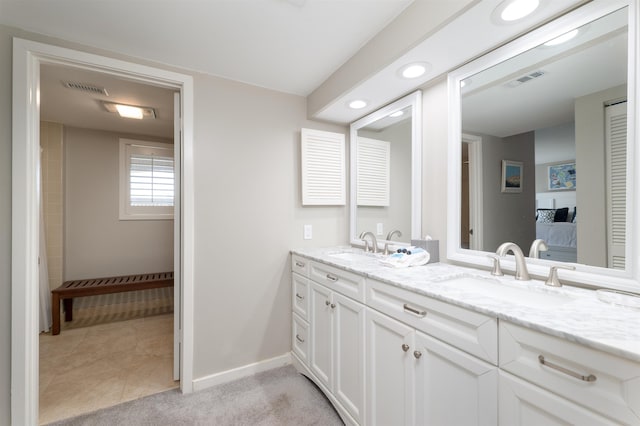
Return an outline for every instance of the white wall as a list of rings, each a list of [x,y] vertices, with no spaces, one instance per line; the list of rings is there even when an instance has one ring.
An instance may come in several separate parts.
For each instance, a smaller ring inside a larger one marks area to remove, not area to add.
[[[290,248],[307,246],[324,246],[347,243],[347,207],[302,207],[300,180],[300,128],[305,127],[347,133],[347,127],[327,125],[306,121],[305,98],[275,92],[202,75],[195,75],[195,109],[197,113],[195,132],[195,208],[196,212],[195,283],[195,378],[201,377],[282,354],[290,350]],[[303,224],[313,224],[313,240],[303,241]]]
[[[155,138],[125,135],[104,131],[65,127],[65,203],[64,226],[65,239],[64,252],[64,280],[69,280],[168,271],[173,270],[173,220],[143,220],[119,221],[119,137],[123,137],[169,143],[173,141]]]

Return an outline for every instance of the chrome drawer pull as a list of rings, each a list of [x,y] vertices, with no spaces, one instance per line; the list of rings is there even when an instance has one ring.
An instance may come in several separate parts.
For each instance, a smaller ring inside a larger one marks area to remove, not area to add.
[[[553,369],[557,370],[563,373],[583,381],[590,382],[595,382],[597,379],[596,375],[590,374],[587,376],[580,374],[545,360],[544,355],[538,355],[538,359],[541,364]]]
[[[304,343],[305,342],[304,339],[300,338],[301,337],[297,334],[296,333],[296,338],[300,343]]]
[[[406,352],[410,349],[409,345],[405,344],[402,344],[402,349],[405,353]]]
[[[422,353],[419,351],[414,351],[414,353],[413,353],[415,358],[418,359],[422,356]]]
[[[326,306],[330,306],[330,304],[331,304],[329,300],[326,300],[325,303]]]
[[[331,281],[335,282],[338,281],[338,277],[337,277],[333,275],[328,273],[327,275],[326,273],[326,278]]]
[[[301,294],[296,293],[296,297],[301,300],[304,300],[304,296],[300,295]]]
[[[297,261],[295,263],[296,266],[301,268],[305,267],[305,263]]]
[[[407,304],[404,304],[403,306],[404,310],[411,313],[416,315],[420,317],[425,317],[427,314],[427,312],[423,310],[423,311],[417,309],[412,307]]]

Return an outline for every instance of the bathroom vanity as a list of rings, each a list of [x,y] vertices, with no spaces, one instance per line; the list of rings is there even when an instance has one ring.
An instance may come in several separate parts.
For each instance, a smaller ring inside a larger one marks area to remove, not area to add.
[[[295,367],[316,383],[332,402],[346,423],[363,425],[462,424],[494,425],[587,424],[640,424],[640,309],[619,306],[601,301],[595,291],[569,287],[551,288],[538,281],[516,282],[512,276],[494,277],[484,271],[439,263],[403,269],[390,268],[380,264],[378,256],[350,248],[293,250],[292,255],[292,352]]]

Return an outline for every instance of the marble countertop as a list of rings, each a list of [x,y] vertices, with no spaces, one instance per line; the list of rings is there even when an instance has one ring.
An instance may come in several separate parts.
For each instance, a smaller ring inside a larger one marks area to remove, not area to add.
[[[556,288],[547,286],[540,280],[516,281],[513,276],[493,277],[488,271],[441,263],[405,268],[394,268],[383,265],[376,256],[366,255],[360,250],[349,247],[293,249],[294,254],[391,284],[417,293],[486,314],[616,355],[640,362],[640,308],[628,307],[601,301],[596,291],[567,286]],[[452,279],[470,277],[502,284],[516,292],[525,289],[534,293],[537,299],[546,300],[544,295],[548,296],[550,301],[567,297],[570,301],[546,306],[536,303],[516,303],[489,295],[481,287],[470,289],[452,288]],[[354,257],[347,254],[341,257],[340,253],[355,253]]]

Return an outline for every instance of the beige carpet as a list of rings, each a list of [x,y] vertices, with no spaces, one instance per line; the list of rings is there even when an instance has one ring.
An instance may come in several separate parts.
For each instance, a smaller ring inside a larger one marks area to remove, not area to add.
[[[173,312],[173,295],[174,289],[169,287],[154,289],[85,297],[74,298],[73,321],[69,322],[64,321],[64,314],[61,312],[61,330],[65,330],[134,319],[164,314]]]
[[[178,390],[164,392],[52,424],[58,426],[83,426],[88,425],[97,426],[172,425],[261,426],[312,425],[323,426],[344,425],[331,404],[312,382],[300,374],[290,365],[257,374],[253,376],[186,395],[181,394]]]

